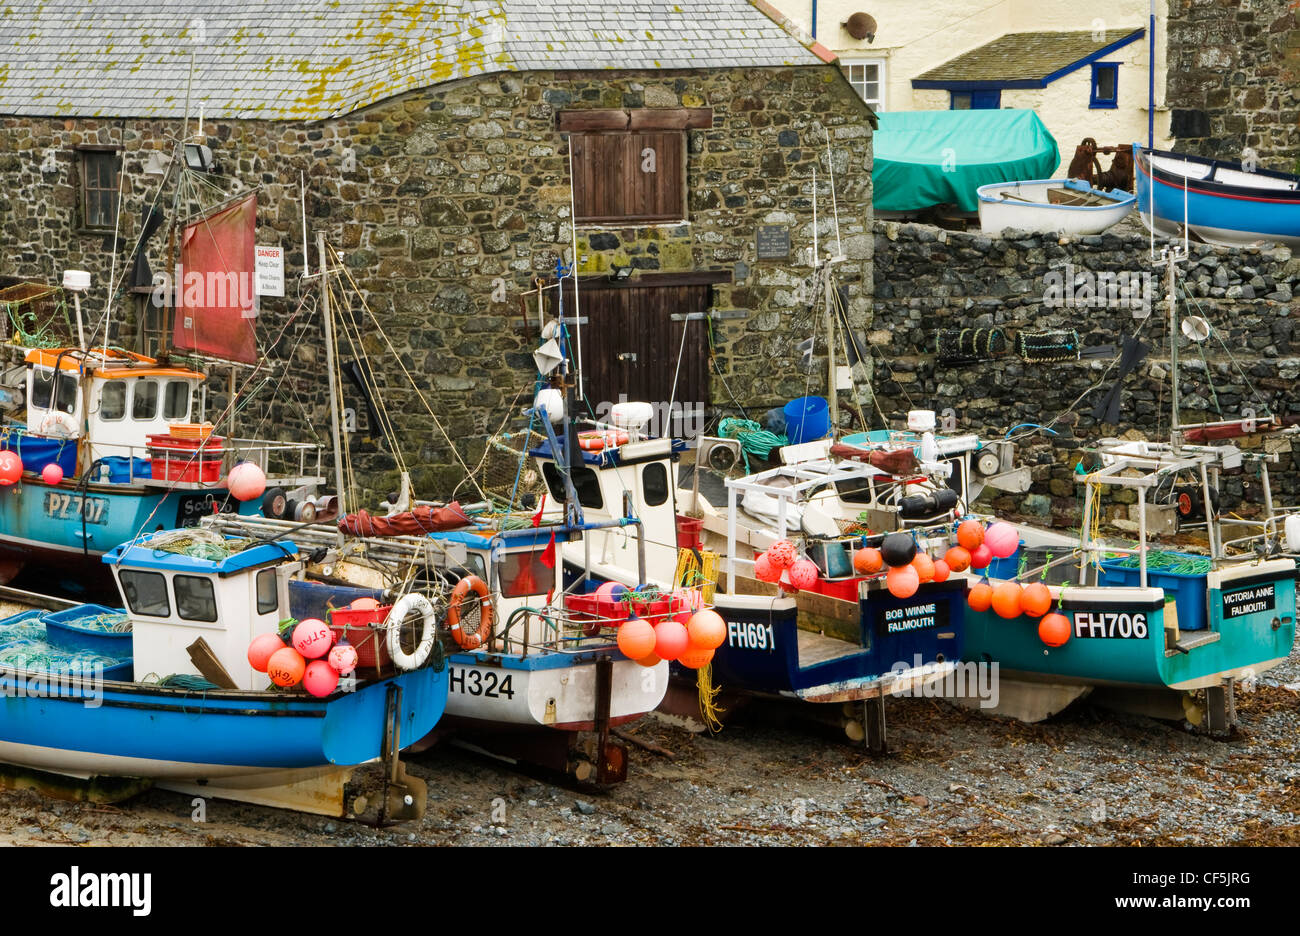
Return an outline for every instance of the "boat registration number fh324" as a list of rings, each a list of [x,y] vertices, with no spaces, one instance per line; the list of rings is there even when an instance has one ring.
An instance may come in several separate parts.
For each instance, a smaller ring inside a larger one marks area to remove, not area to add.
[[[86,523],[100,525],[108,523],[109,506],[107,498],[93,497],[84,497],[80,495],[58,491],[46,491],[44,499],[44,511],[47,517],[63,520],[81,520],[83,516]]]
[[[1146,639],[1148,635],[1148,622],[1146,613],[1105,612],[1099,611],[1073,611],[1073,635],[1078,638]]]

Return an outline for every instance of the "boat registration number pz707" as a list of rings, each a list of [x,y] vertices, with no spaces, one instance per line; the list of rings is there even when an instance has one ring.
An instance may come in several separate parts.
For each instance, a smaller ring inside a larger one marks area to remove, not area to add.
[[[1080,638],[1100,638],[1145,639],[1148,635],[1147,615],[1143,613],[1128,613],[1091,611],[1074,611],[1073,616],[1073,636]]]
[[[62,520],[81,520],[84,515],[85,523],[103,525],[108,522],[109,507],[108,498],[84,496],[56,491],[46,491],[44,501],[44,511],[47,517]]]

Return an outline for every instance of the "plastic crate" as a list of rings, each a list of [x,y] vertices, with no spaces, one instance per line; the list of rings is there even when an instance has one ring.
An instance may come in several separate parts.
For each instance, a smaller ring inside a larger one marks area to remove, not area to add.
[[[168,434],[148,434],[148,445],[151,461],[151,471],[153,479],[160,480],[205,483],[214,483],[220,480],[225,451],[222,437],[210,437],[205,440],[178,438]]]
[[[1167,599],[1171,597],[1177,601],[1178,624],[1180,631],[1192,631],[1205,629],[1208,625],[1207,606],[1208,586],[1206,574],[1186,574],[1148,568],[1147,577],[1148,587],[1164,588]],[[1102,560],[1099,584],[1105,586],[1140,587],[1140,568],[1121,566],[1122,559]],[[1180,553],[1171,553],[1181,558],[1205,560],[1204,556]]]
[[[392,661],[387,648],[387,630],[374,628],[370,625],[384,623],[393,605],[382,605],[376,608],[356,609],[345,608],[329,610],[328,623],[334,634],[336,642],[345,637],[356,649],[358,656],[357,670],[364,675],[375,674],[382,670],[392,669]]]
[[[133,633],[129,631],[108,631],[84,626],[79,622],[97,618],[101,615],[124,615],[122,610],[101,605],[89,604],[46,615],[44,619],[48,643],[61,649],[73,651],[87,651],[114,657],[120,660],[130,659],[133,651]]]

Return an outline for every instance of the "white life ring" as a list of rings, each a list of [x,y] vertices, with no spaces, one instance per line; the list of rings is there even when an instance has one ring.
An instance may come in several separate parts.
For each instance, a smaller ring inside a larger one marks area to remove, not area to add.
[[[50,410],[39,422],[36,430],[38,434],[55,437],[68,438],[73,438],[79,435],[77,424],[71,415],[60,410]]]
[[[418,669],[428,661],[437,637],[436,618],[433,606],[423,595],[412,592],[401,597],[389,612],[386,645],[391,658],[399,670],[408,671]],[[422,617],[420,639],[413,653],[406,653],[401,646],[401,626],[412,609],[419,611]]]

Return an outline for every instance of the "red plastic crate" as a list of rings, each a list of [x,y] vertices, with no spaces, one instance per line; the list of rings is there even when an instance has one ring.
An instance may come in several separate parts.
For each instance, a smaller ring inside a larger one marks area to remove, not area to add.
[[[178,438],[169,434],[151,434],[147,437],[151,463],[151,474],[154,479],[202,483],[214,483],[220,481],[222,462],[225,452],[222,437],[211,436],[205,440]]]
[[[358,657],[357,669],[371,674],[393,667],[387,647],[387,631],[369,626],[385,621],[393,605],[389,605],[368,609],[331,609],[329,613],[329,625],[334,634],[336,642],[345,636],[357,651]]]

